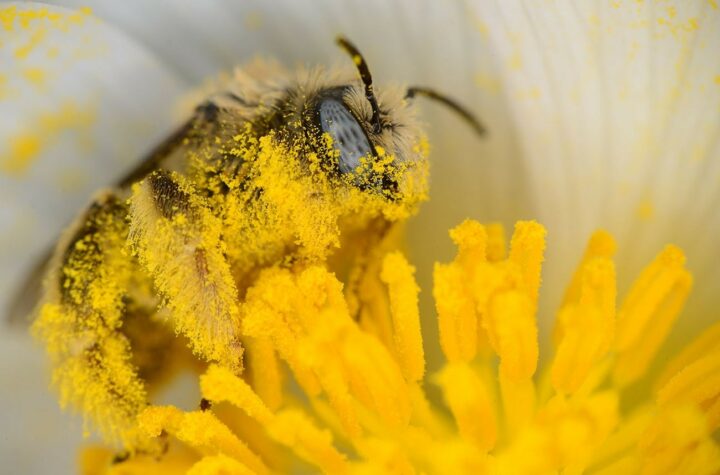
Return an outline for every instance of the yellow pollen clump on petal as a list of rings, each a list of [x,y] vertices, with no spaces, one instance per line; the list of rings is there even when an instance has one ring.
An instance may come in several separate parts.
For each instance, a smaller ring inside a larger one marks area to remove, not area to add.
[[[647,399],[635,401],[629,385],[643,377],[669,333],[690,289],[691,279],[681,250],[669,245],[640,274],[625,297],[618,299],[614,257],[616,244],[608,232],[594,233],[569,283],[557,315],[552,356],[541,365],[537,318],[546,229],[534,222],[518,222],[506,250],[503,227],[467,220],[449,232],[458,252],[451,262],[435,263],[432,288],[444,361],[434,370],[426,369],[414,268],[400,251],[382,248],[360,271],[359,289],[349,288],[323,263],[298,262],[264,269],[237,304],[238,336],[247,352],[243,367],[221,359],[198,368],[202,410],[184,411],[176,407],[151,405],[139,411],[137,431],[157,444],[144,443],[127,461],[108,466],[108,453],[88,449],[82,463],[96,472],[151,473],[173,468],[195,474],[228,473],[485,473],[489,474],[600,473],[719,473],[720,449],[715,437],[720,426],[720,324],[710,328],[668,363]],[[179,298],[175,304],[187,311],[194,302]],[[153,458],[158,445],[167,447],[167,453]],[[441,393],[437,398],[427,395],[430,384]],[[50,309],[45,320],[56,325]],[[221,345],[222,335],[208,337]]]

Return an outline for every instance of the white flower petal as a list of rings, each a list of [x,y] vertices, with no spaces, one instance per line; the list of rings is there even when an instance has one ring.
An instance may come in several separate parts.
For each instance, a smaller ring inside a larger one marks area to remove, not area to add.
[[[47,250],[60,231],[88,201],[92,192],[102,186],[111,185],[141,157],[170,127],[173,105],[184,86],[161,63],[124,35],[85,13],[26,3],[0,6],[3,21],[0,31],[0,64],[8,65],[0,76],[0,199],[3,205],[0,211],[0,307],[4,310],[31,263]]]
[[[49,473],[68,474],[77,472],[76,460],[78,447],[83,443],[83,429],[80,417],[74,417],[60,411],[56,394],[49,391],[47,364],[44,353],[31,343],[29,335],[19,335],[1,331],[0,336],[0,380],[3,390],[0,400],[0,425],[3,429],[0,441],[0,457],[3,473],[41,475]]]
[[[585,237],[596,227],[607,227],[619,240],[618,268],[622,286],[667,242],[675,242],[684,248],[698,284],[693,300],[696,309],[705,308],[705,316],[685,316],[683,328],[690,332],[714,317],[706,311],[718,304],[720,248],[720,214],[715,212],[720,188],[720,149],[716,140],[720,135],[720,12],[715,1],[668,2],[618,1],[608,2],[534,1],[471,1],[472,8],[488,32],[496,54],[521,145],[524,164],[529,174],[533,202],[539,220],[548,226],[550,251],[546,279],[552,282],[564,282],[572,264],[567,257],[579,255]],[[561,254],[565,259],[562,266],[552,266]]]
[[[4,327],[0,333],[0,382],[2,386],[0,427],[3,433],[0,449],[3,472],[28,474],[71,473],[76,470],[75,458],[82,433],[79,421],[59,411],[56,395],[48,390],[49,380],[42,351],[31,343],[25,327],[8,328],[4,310],[31,263],[47,249],[60,230],[87,202],[92,191],[115,180],[170,127],[171,107],[184,85],[153,57],[124,35],[84,14],[30,3],[4,4],[0,8],[0,97],[0,289],[0,313]]]
[[[550,247],[545,276],[557,298],[591,230],[605,226],[620,239],[619,274],[625,281],[668,240],[684,246],[699,283],[694,300],[697,309],[717,303],[720,223],[714,210],[720,188],[718,136],[720,95],[720,18],[714,1],[690,1],[674,6],[667,2],[631,1],[594,2],[497,0],[442,2],[427,0],[379,1],[181,1],[132,2],[67,0],[62,5],[86,5],[139,40],[190,81],[197,82],[220,69],[226,69],[259,54],[270,54],[285,62],[324,63],[347,61],[331,41],[338,32],[348,36],[364,51],[379,84],[396,80],[431,86],[448,92],[481,114],[491,134],[480,142],[451,113],[436,106],[425,106],[434,147],[433,198],[410,228],[411,234],[422,234],[412,242],[423,288],[430,289],[429,262],[449,257],[450,248],[445,229],[467,216],[510,224],[517,219],[535,217],[548,226]],[[428,333],[428,343],[438,340]]]

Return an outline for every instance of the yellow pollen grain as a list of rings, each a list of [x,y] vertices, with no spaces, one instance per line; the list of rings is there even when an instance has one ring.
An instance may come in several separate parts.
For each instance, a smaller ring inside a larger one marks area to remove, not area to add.
[[[10,142],[10,149],[8,154],[0,160],[0,170],[11,175],[19,175],[26,171],[30,166],[39,156],[43,148],[43,141],[41,137],[33,133],[25,133],[13,137]]]
[[[16,49],[14,54],[16,59],[23,60],[27,58],[33,50],[39,46],[43,42],[48,32],[44,29],[36,29],[30,36],[26,44]]]
[[[27,68],[23,70],[23,77],[31,83],[36,86],[42,86],[46,84],[47,79],[47,75],[46,71],[40,68]]]
[[[17,7],[13,6],[8,7],[0,8],[0,23],[5,31],[13,31],[15,19],[17,14]]]
[[[400,253],[396,252],[388,255],[384,259],[380,278],[388,285],[389,289],[394,339],[404,376],[409,382],[422,380],[424,373],[425,364],[418,305],[418,295],[419,289],[413,276],[415,270]]]
[[[33,126],[27,128],[33,132],[20,132],[14,137],[10,139],[10,148],[4,154],[0,154],[0,170],[10,175],[19,176],[26,172],[36,161],[44,150],[65,132],[70,130],[81,132],[91,126],[95,117],[93,108],[81,108],[71,103],[65,103],[56,111],[44,112],[37,117]]]

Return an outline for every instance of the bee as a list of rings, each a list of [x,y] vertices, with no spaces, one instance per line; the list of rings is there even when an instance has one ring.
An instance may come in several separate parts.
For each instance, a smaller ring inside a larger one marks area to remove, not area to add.
[[[449,105],[481,133],[483,127],[468,111],[449,99],[427,88],[385,89],[376,93],[367,63],[355,46],[343,37],[337,42],[351,57],[357,69],[303,69],[291,73],[271,62],[255,62],[221,81],[181,127],[114,187],[100,191],[60,240],[47,268],[44,293],[33,330],[46,344],[63,404],[78,408],[92,427],[131,450],[144,445],[135,425],[136,415],[147,405],[151,392],[177,367],[188,361],[216,362],[239,373],[252,357],[243,338],[241,305],[245,293],[262,270],[273,266],[300,267],[326,262],[344,282],[353,313],[361,320],[363,303],[355,289],[372,272],[372,261],[397,226],[414,213],[427,196],[428,146],[414,113],[412,98],[420,94]]]

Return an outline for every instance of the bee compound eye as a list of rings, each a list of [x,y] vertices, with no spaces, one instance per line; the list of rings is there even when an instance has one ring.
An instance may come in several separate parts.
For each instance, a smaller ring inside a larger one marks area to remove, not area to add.
[[[332,98],[326,98],[320,102],[318,108],[320,123],[323,132],[329,134],[332,138],[334,147],[340,152],[339,168],[342,173],[348,173],[354,171],[360,164],[362,157],[372,156],[372,148],[365,131],[345,105],[339,100]]]

